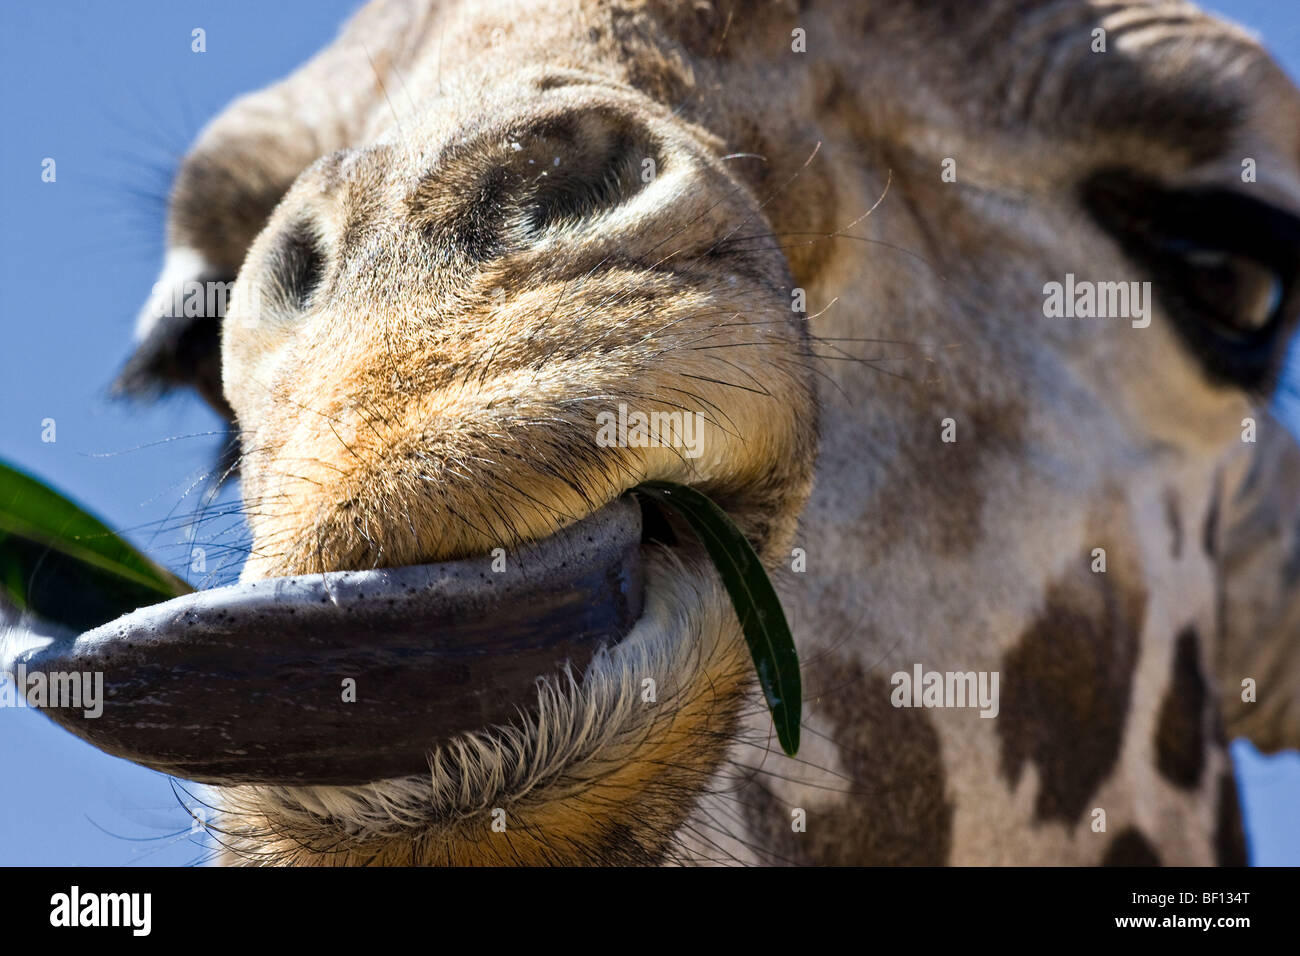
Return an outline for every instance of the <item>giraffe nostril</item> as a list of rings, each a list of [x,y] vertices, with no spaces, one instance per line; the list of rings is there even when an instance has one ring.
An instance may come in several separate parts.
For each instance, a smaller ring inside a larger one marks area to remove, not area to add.
[[[324,279],[326,260],[322,243],[306,222],[295,222],[285,230],[270,259],[270,291],[285,306],[296,312],[305,311]]]
[[[659,151],[640,131],[629,125],[608,122],[603,116],[578,116],[539,136],[532,151],[540,154],[524,158],[522,206],[531,229],[538,231],[569,222],[576,222],[615,208],[629,200],[653,180],[662,161]]]
[[[447,236],[474,258],[490,258],[517,244],[526,244],[551,229],[571,227],[620,207],[653,182],[665,164],[661,147],[643,125],[612,108],[558,111],[543,118],[509,124],[459,144],[442,156],[407,200],[414,222],[436,241]]]

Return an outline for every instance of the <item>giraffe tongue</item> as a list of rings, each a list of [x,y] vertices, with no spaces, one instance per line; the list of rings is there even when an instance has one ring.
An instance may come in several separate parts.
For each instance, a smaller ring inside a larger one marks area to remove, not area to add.
[[[198,592],[133,612],[81,635],[49,637],[41,648],[0,652],[0,670],[13,674],[20,694],[69,731],[110,753],[172,775],[215,784],[353,784],[426,771],[428,750],[455,735],[510,721],[536,700],[536,680],[569,663],[578,676],[600,643],[617,641],[633,626],[641,611],[640,512],[631,499],[621,499],[574,525],[509,557],[505,573],[493,573],[491,557],[389,569],[271,579]],[[83,693],[76,708],[53,692],[66,675],[79,675]],[[38,701],[34,686],[50,689]]]

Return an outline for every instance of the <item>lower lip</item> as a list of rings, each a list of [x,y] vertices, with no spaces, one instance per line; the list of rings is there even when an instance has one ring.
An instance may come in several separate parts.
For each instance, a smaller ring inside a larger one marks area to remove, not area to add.
[[[13,673],[103,675],[102,714],[91,718],[83,707],[43,707],[49,718],[101,749],[174,776],[212,784],[346,785],[427,772],[429,750],[458,734],[511,722],[536,701],[536,678],[557,673],[567,663],[578,678],[599,645],[619,641],[640,617],[643,593],[640,512],[627,497],[546,539],[506,555],[504,570],[494,570],[492,557],[408,567],[271,579],[199,592],[134,612],[77,637],[58,638],[7,663]]]

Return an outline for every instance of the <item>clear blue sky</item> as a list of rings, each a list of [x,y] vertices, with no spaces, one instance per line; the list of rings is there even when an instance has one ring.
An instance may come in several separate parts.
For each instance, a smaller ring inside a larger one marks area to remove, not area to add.
[[[196,507],[196,482],[215,457],[222,423],[195,398],[177,398],[156,407],[121,407],[105,400],[105,386],[127,352],[134,313],[148,293],[161,257],[162,204],[171,168],[204,121],[233,97],[285,74],[330,39],[355,0],[224,0],[220,5],[189,0],[134,0],[119,2],[46,0],[40,3],[6,3],[0,11],[0,88],[6,132],[0,144],[0,316],[5,340],[0,356],[0,456],[43,476],[125,530],[159,560],[183,569],[194,533],[206,545],[215,581],[232,576],[235,564],[222,565],[221,546],[237,542],[242,530],[235,519],[216,517],[191,530],[182,519]],[[185,864],[203,856],[166,777],[103,754],[27,710],[0,709],[0,864]],[[1249,832],[1257,862],[1300,864],[1300,754],[1265,760],[1237,744]],[[1218,0],[1208,6],[1258,30],[1295,76],[1300,76],[1300,11],[1293,0]],[[43,157],[57,160],[57,183],[43,184],[39,176]],[[190,30],[207,30],[207,53],[190,52]],[[41,422],[56,419],[57,442],[41,443]]]

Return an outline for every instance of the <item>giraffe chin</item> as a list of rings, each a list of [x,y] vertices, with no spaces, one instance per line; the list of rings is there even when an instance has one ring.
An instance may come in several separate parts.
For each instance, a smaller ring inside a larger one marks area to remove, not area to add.
[[[174,776],[212,784],[346,785],[417,773],[427,767],[429,750],[457,735],[511,722],[535,700],[538,678],[585,669],[600,648],[623,639],[641,617],[644,594],[641,511],[625,496],[553,535],[510,554],[403,567],[263,579],[195,593],[133,612],[81,635],[56,635],[14,651],[5,666],[21,688],[62,686],[66,675],[92,675],[102,689],[92,710],[49,692],[32,702],[56,723],[105,751]]]
[[[663,862],[695,801],[681,797],[705,789],[735,738],[753,675],[740,627],[726,593],[702,549],[692,542],[666,548],[652,538],[644,547],[645,609],[623,640],[599,647],[582,673],[573,669],[535,682],[532,707],[512,722],[460,735],[431,751],[424,771],[356,785],[233,785],[196,797],[218,813],[222,862],[232,865],[514,865],[655,864]]]

